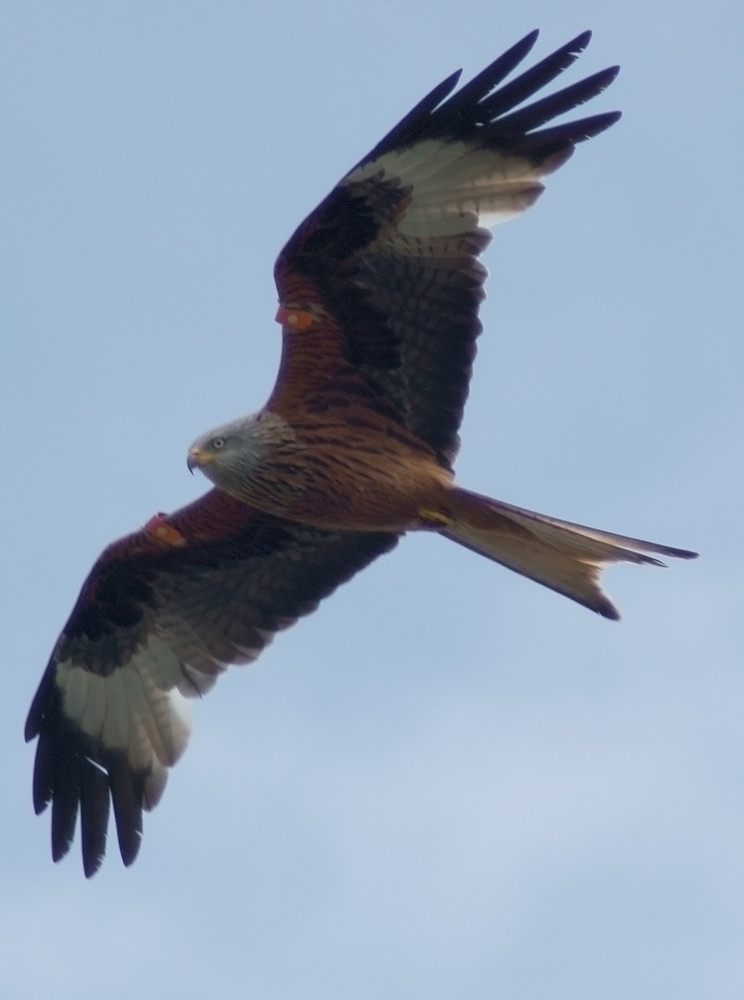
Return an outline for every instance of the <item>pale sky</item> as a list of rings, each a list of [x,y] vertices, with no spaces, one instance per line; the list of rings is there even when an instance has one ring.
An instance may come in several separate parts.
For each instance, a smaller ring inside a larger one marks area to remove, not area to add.
[[[0,65],[4,367],[5,487],[2,492],[5,691],[0,706],[3,822],[0,996],[86,1000],[171,996],[184,1000],[397,1000],[453,998],[520,1000],[739,1000],[744,994],[744,803],[742,549],[741,171],[744,14],[736,2],[524,2],[273,3],[265,12],[246,2],[6,4],[0,15]],[[533,27],[542,28],[536,60],[589,26],[596,37],[565,83],[617,62],[622,74],[590,111],[623,110],[621,123],[580,148],[530,213],[500,228],[484,260],[492,275],[457,475],[466,486],[545,513],[701,551],[701,560],[660,570],[621,566],[606,579],[624,619],[613,624],[440,538],[409,538],[285,635],[252,667],[234,668],[194,710],[194,736],[146,830],[138,861],[124,870],[112,836],[102,872],[85,882],[77,843],[56,867],[49,856],[49,815],[33,817],[30,789],[33,750],[21,741],[25,714],[49,654],[93,560],[108,542],[207,490],[185,470],[186,447],[201,430],[261,406],[272,386],[280,346],[271,266],[285,239],[341,176],[424,94],[460,65],[470,77]]]

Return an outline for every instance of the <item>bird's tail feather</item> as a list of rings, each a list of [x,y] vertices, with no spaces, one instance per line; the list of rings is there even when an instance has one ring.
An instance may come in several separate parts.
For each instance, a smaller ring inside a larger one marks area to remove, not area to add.
[[[647,553],[682,558],[694,558],[696,553],[567,522],[514,506],[458,488],[452,493],[451,522],[439,532],[450,539],[570,598],[607,618],[616,619],[621,616],[599,584],[605,564],[621,561],[664,566],[662,562]]]

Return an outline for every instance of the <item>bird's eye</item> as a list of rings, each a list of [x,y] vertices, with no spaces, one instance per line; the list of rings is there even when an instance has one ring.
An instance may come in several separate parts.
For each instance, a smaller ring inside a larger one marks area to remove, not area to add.
[[[226,442],[224,437],[217,437],[212,440],[212,448],[215,450],[220,450],[224,448]]]

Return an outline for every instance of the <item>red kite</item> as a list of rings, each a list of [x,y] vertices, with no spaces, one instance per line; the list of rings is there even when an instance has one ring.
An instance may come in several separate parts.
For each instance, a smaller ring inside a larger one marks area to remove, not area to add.
[[[24,734],[38,739],[32,788],[36,813],[52,803],[52,855],[58,861],[70,848],[79,812],[84,872],[93,875],[104,857],[110,802],[113,806],[121,857],[129,866],[140,848],[143,809],[152,809],[164,790],[167,772],[184,750],[188,734],[178,701],[207,691],[229,664],[251,662],[272,639],[411,530],[435,531],[612,619],[619,615],[598,584],[605,563],[658,563],[649,553],[688,558],[694,553],[560,521],[466,491],[455,484],[452,468],[475,349],[486,270],[477,260],[491,238],[488,227],[529,207],[542,192],[542,178],[564,164],[578,143],[603,132],[620,117],[613,112],[542,127],[604,91],[618,71],[611,67],[526,106],[524,102],[569,67],[591,39],[588,31],[497,90],[537,40],[534,31],[453,95],[458,72],[437,86],[342,180],[290,238],[275,266],[283,344],[277,383],[264,409],[200,437],[189,450],[188,466],[200,468],[216,488],[173,515],[157,514],[141,530],[109,545],[95,564],[61,635],[31,707]]]

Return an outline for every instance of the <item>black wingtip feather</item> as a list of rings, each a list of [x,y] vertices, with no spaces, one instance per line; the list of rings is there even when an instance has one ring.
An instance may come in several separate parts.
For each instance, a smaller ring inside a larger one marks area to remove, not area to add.
[[[564,47],[572,50],[575,57],[576,57],[587,48],[591,40],[593,33],[591,29],[585,29]]]
[[[55,863],[67,854],[74,838],[80,798],[80,786],[79,763],[74,754],[70,753],[69,743],[58,740],[54,756],[52,780],[53,784],[51,827],[52,856]]]
[[[461,78],[462,70],[457,70],[434,88],[411,109],[376,145],[365,157],[362,162],[368,161],[392,149],[404,147],[422,137],[435,114],[441,119],[446,111],[447,117],[454,120],[464,107],[480,100],[502,81],[529,54],[539,35],[539,29],[534,29],[490,64],[445,103],[445,99],[450,95]]]
[[[389,131],[365,157],[365,161],[372,159],[390,149],[404,146],[414,141],[420,130],[421,123],[427,122],[434,111],[455,88],[462,75],[462,68],[453,73],[434,88],[411,109],[406,116]]]
[[[27,743],[39,736],[44,715],[44,708],[50,700],[50,689],[53,685],[54,669],[52,663],[48,664],[37,689],[28,712],[24,728],[24,738]]]
[[[144,793],[144,775],[134,773],[128,768],[124,759],[117,755],[118,759],[112,759],[108,766],[110,783],[119,848],[123,863],[127,866],[132,864],[140,849],[143,829],[142,820]]]
[[[482,106],[491,121],[518,105],[546,86],[574,63],[580,54],[586,47],[591,37],[591,32],[585,32],[528,69],[482,102]]]
[[[575,145],[594,137],[609,128],[621,118],[621,112],[607,112],[540,130],[514,139],[510,144],[510,150],[513,154],[527,156],[536,162],[542,163],[550,156],[559,152],[568,157],[572,152]],[[549,167],[551,171],[565,161],[561,158]]]
[[[524,60],[533,47],[539,35],[539,30],[535,29],[496,59],[459,90],[447,103],[447,114],[451,120],[455,120],[464,108],[477,103],[485,103],[484,99]],[[411,118],[410,112],[407,118]]]
[[[363,164],[394,150],[399,150],[428,139],[459,141],[475,140],[489,148],[502,150],[506,153],[532,151],[538,161],[556,151],[558,142],[564,148],[604,130],[617,120],[617,113],[594,116],[584,121],[585,131],[573,128],[573,123],[556,126],[550,131],[546,149],[531,138],[542,124],[590,100],[608,87],[618,74],[619,66],[609,67],[524,108],[519,107],[572,65],[589,44],[593,33],[586,30],[506,84],[501,83],[525,58],[536,42],[539,32],[535,30],[523,38],[456,92],[452,92],[461,74],[453,74],[435,88],[406,115],[362,160]]]
[[[616,77],[620,67],[610,67],[537,101],[500,118],[498,124],[499,130],[506,134],[510,131],[516,135],[530,132],[564,113],[572,110],[591,100],[604,90]]]
[[[80,824],[83,867],[86,878],[92,877],[99,869],[105,856],[110,806],[110,800],[108,776],[105,770],[89,758],[85,758],[82,763],[82,783],[80,805]]]
[[[51,675],[45,675],[30,710],[26,725],[26,739],[38,737],[32,787],[34,812],[39,815],[51,804],[51,853],[55,863],[67,855],[73,842],[79,815],[84,874],[89,878],[99,869],[105,854],[110,807],[113,802],[122,859],[127,866],[135,860],[141,841],[145,775],[131,772],[122,752],[101,750],[65,716],[60,695]]]

